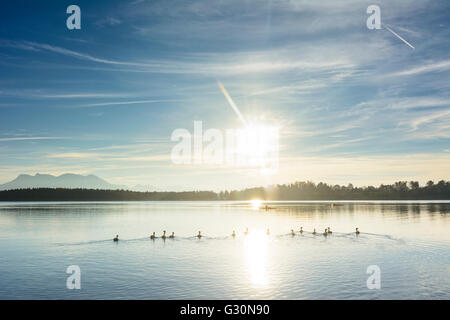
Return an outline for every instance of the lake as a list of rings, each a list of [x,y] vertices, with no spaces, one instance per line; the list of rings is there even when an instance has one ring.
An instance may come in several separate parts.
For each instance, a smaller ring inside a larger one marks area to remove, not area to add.
[[[253,202],[158,202],[0,203],[0,299],[450,299],[450,201],[428,202],[333,202],[303,202],[270,202],[271,210],[261,210]],[[69,265],[79,265],[81,289],[70,290],[66,287],[67,269]],[[380,289],[368,289],[368,267],[376,265],[379,269]],[[164,229],[175,234],[175,239],[152,239],[148,237],[154,230],[159,237]],[[329,226],[333,233],[325,237],[321,233]],[[200,229],[204,237],[199,240],[195,236]],[[111,241],[116,234],[121,238],[118,242]],[[356,226],[362,232],[358,235],[354,233]],[[230,235],[234,229],[238,235],[234,238]],[[266,228],[270,228],[270,236],[266,235]],[[290,235],[291,228],[295,230],[295,236]],[[243,235],[247,226],[250,234]],[[318,235],[310,233],[315,227]],[[304,234],[298,232],[301,226]]]

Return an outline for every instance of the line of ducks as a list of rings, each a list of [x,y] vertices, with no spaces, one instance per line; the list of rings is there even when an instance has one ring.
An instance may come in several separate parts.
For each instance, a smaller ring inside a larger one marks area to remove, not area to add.
[[[164,230],[162,236],[161,234],[161,238],[164,240],[167,238],[172,239],[176,238],[173,231],[172,234],[168,236],[166,235],[166,231]],[[327,236],[332,233],[330,227],[329,227],[324,230],[323,235],[323,236]],[[155,233],[154,231],[151,236],[150,234],[150,239],[154,240],[154,239],[158,238]],[[202,236],[201,231],[198,231],[197,238],[201,240]],[[117,236],[112,239],[116,242],[119,241],[119,235],[115,235]],[[245,231],[244,230],[244,235],[248,235],[249,231],[247,227]],[[356,228],[355,233],[356,235],[360,234],[359,228]],[[234,238],[236,237],[236,233],[233,229],[232,235],[230,235]],[[299,233],[303,235],[303,227],[300,227]],[[295,236],[295,232],[292,228],[291,231],[291,236]],[[268,228],[266,231],[266,235],[270,236],[270,231]],[[312,233],[314,235],[318,234],[317,233],[315,227]]]
[[[331,228],[329,227],[325,229],[323,233],[324,236],[328,236],[328,234],[332,234]],[[294,237],[296,233],[295,232],[292,228],[290,234]],[[249,233],[248,228],[246,228],[245,232],[244,230],[244,235],[248,235]],[[355,230],[355,234],[360,234],[359,228],[356,228]],[[301,235],[303,232],[303,227],[300,227],[300,230],[298,231]],[[233,229],[232,236],[233,238],[236,237],[236,234],[234,230]],[[270,235],[270,229],[267,229],[266,231],[266,235]],[[315,227],[312,233],[314,235],[318,234],[317,233]]]
[[[172,232],[172,234],[168,236],[166,236],[166,231],[164,230],[162,235],[161,238],[164,239],[168,238],[170,239],[174,239],[175,237],[174,232]],[[150,235],[150,239],[152,239],[152,240],[157,238],[156,234],[155,233],[154,231],[152,235]]]

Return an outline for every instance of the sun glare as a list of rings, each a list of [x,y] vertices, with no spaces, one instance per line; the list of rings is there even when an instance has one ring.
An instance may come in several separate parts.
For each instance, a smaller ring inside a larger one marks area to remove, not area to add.
[[[250,233],[245,239],[245,255],[247,267],[250,277],[251,281],[254,285],[263,286],[267,284],[266,266],[267,264],[267,244],[268,238],[263,230],[258,230],[253,233]]]
[[[251,124],[246,126],[238,131],[236,139],[236,152],[238,163],[241,165],[260,167],[262,173],[268,174],[277,170],[278,168],[278,154],[279,150],[278,141],[278,128],[264,125]]]
[[[251,200],[250,203],[252,207],[252,209],[257,210],[261,207],[262,203],[262,201],[257,199],[253,200]]]

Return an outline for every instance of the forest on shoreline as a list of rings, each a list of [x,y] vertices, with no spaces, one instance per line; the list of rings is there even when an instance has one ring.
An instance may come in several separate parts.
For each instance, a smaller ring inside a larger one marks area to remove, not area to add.
[[[211,191],[160,192],[141,192],[125,190],[72,189],[58,188],[48,188],[20,189],[0,191],[0,201],[187,201],[246,200],[258,199],[263,200],[384,200],[450,200],[450,181],[442,180],[436,183],[429,180],[425,186],[420,186],[417,181],[400,181],[390,185],[381,185],[377,187],[370,186],[366,187],[355,187],[351,184],[344,186],[321,183],[316,184],[310,181],[264,187],[250,188],[241,190],[223,191],[218,193]]]

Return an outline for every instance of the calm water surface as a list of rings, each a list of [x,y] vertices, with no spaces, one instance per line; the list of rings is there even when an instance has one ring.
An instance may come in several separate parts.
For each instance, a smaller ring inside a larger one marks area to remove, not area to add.
[[[279,202],[270,204],[275,210],[258,210],[251,203],[233,202],[100,202],[96,203],[0,203],[0,299],[7,299],[305,299],[450,299],[450,202],[347,202],[333,207],[327,202]],[[66,267],[77,264],[81,270],[81,290],[66,289]],[[366,285],[367,269],[372,264],[381,268],[381,290],[369,290]],[[174,231],[177,237],[173,240],[149,239],[150,233],[154,231],[160,236],[163,230]],[[333,234],[327,237],[321,235],[325,227],[331,227]],[[302,234],[289,235],[291,229],[299,230],[300,226],[306,231]],[[200,240],[195,237],[199,229],[206,236]],[[116,233],[121,236],[117,244],[111,240]],[[355,227],[360,227],[361,233],[358,237],[353,233]],[[242,234],[247,226],[250,232],[247,237]],[[267,228],[271,231],[270,237],[264,234]],[[311,235],[314,227],[320,235]],[[234,240],[231,236],[233,230],[238,234]]]

